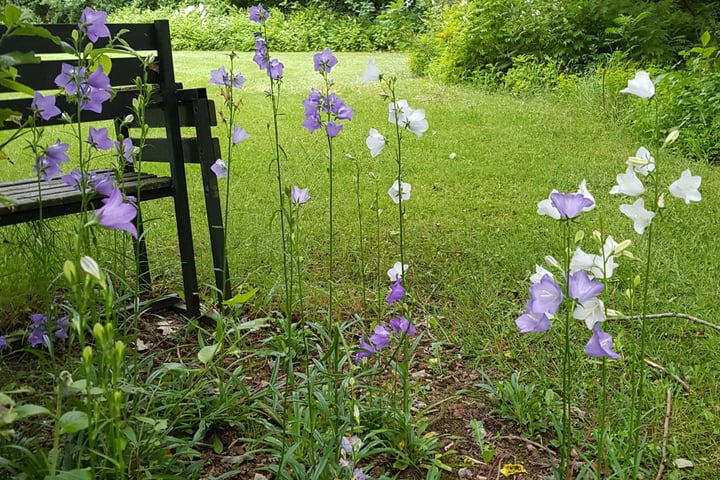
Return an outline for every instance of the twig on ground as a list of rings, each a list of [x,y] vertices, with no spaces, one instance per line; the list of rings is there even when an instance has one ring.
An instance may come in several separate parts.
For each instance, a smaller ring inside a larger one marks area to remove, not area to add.
[[[555,455],[555,452],[546,446],[531,440],[524,437],[513,435],[506,435],[498,438],[505,439],[522,441],[528,443],[547,452],[548,453],[553,456]]]
[[[648,319],[671,318],[678,318],[688,320],[705,326],[716,330],[720,332],[720,325],[714,324],[696,317],[687,314],[681,313],[661,313],[657,314],[649,314],[644,317]],[[613,319],[620,320],[639,320],[643,317],[640,315],[636,315],[632,316],[628,316],[616,317]]]
[[[656,369],[670,376],[684,388],[688,392],[692,391],[691,387],[683,380],[678,376],[672,373],[667,371],[667,369],[660,365],[648,359],[644,359],[644,362],[651,367]]]
[[[669,429],[671,412],[672,396],[672,388],[667,388],[666,405],[666,412],[664,421],[662,442],[661,449],[661,456],[660,465],[655,480],[661,480],[664,472],[667,458],[667,445],[669,434]]]

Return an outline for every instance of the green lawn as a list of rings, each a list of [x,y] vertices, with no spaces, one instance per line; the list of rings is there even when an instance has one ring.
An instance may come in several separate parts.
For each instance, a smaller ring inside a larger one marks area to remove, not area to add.
[[[599,86],[586,88],[586,95],[519,98],[412,77],[403,54],[338,54],[339,63],[332,72],[335,90],[356,112],[336,141],[334,166],[336,233],[334,277],[342,315],[362,314],[356,199],[354,191],[355,161],[359,164],[367,282],[370,298],[375,298],[375,280],[382,279],[381,297],[386,296],[386,270],[399,259],[396,241],[396,210],[385,192],[394,180],[395,168],[391,145],[373,161],[363,143],[371,126],[390,137],[387,108],[377,84],[361,85],[359,80],[369,58],[374,57],[381,72],[398,74],[397,94],[415,108],[424,108],[431,128],[422,138],[404,135],[404,179],[413,187],[405,218],[406,262],[410,265],[405,284],[412,297],[415,320],[422,325],[433,324],[437,335],[460,345],[478,368],[508,376],[514,371],[522,372],[523,381],[558,391],[559,331],[554,328],[549,335],[519,336],[513,320],[524,310],[529,276],[546,255],[562,256],[559,223],[536,214],[536,205],[554,189],[573,192],[584,178],[599,207],[572,226],[585,232],[584,250],[589,251],[592,230],[601,228],[617,240],[632,239],[635,256],[645,256],[644,237],[638,236],[618,209],[623,200],[608,193],[629,156],[642,144],[605,118],[599,108]],[[238,123],[252,136],[233,151],[229,237],[232,284],[260,287],[255,311],[269,311],[277,307],[282,274],[277,217],[277,183],[271,168],[270,103],[263,93],[268,83],[247,52],[240,52],[235,68],[247,76]],[[702,177],[702,203],[687,205],[667,194],[654,253],[655,264],[650,290],[653,313],[681,312],[719,323],[720,199],[720,174],[717,167],[693,163],[666,153],[657,154],[656,139],[647,143],[659,161],[659,183],[664,190],[686,167]],[[694,391],[674,397],[669,459],[683,457],[692,460],[697,468],[674,478],[711,478],[720,466],[719,441],[720,333],[681,320],[665,319],[651,322],[648,357],[689,382]],[[306,295],[310,311],[323,309],[327,299],[328,186],[326,140],[319,131],[310,136],[302,127],[302,100],[313,86],[320,87],[322,78],[313,71],[312,54],[278,54],[285,67],[281,104],[280,140],[288,156],[282,165],[285,184],[310,188],[311,201],[303,208],[303,242],[307,263]],[[164,200],[149,206],[151,255],[163,289],[179,289],[180,271],[176,260],[174,230],[170,204]],[[612,364],[613,429],[621,432],[628,401],[626,381],[635,324],[610,320],[607,325],[623,358]],[[230,63],[226,54],[211,52],[178,52],[175,57],[177,76],[187,87],[206,86],[221,109],[217,87],[208,84],[210,70]],[[0,282],[15,292],[32,284],[32,278],[17,274],[21,229],[0,229]],[[203,199],[197,166],[189,166],[195,236],[203,283],[211,283],[210,254],[203,216]],[[669,376],[652,371],[648,391],[650,457],[658,457],[666,387],[676,385]],[[586,359],[582,371],[581,408],[593,413],[599,365]],[[634,272],[629,261],[623,258],[612,287],[618,303],[609,306],[626,312],[628,305],[621,296]],[[373,177],[380,180],[380,246],[376,245]],[[0,179],[30,175],[30,166],[17,164],[0,170]],[[22,311],[23,294],[2,296],[8,310]],[[576,339],[578,358],[588,337],[578,331]],[[539,351],[546,358],[545,370],[537,370]],[[380,271],[374,266],[379,247]]]

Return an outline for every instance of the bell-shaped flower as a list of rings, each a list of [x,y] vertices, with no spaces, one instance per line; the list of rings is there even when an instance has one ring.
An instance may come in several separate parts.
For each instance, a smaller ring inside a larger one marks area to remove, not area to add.
[[[333,138],[337,136],[343,128],[344,125],[342,124],[331,121],[330,121],[325,124],[326,133],[328,137]]]
[[[369,82],[376,81],[380,80],[380,70],[376,67],[374,59],[371,58],[368,63],[368,65],[362,76],[361,82],[363,85]]]
[[[402,280],[399,276],[390,286],[390,292],[386,298],[386,301],[389,307],[395,302],[403,299],[405,295],[405,290],[402,284]]]
[[[547,331],[550,327],[550,319],[546,313],[536,313],[532,311],[532,301],[528,301],[526,304],[526,312],[517,318],[515,322],[521,333],[538,332]]]
[[[414,133],[419,137],[430,127],[425,117],[425,113],[423,109],[415,110],[411,109],[406,100],[398,100],[397,102],[389,104],[389,115],[388,119],[390,123],[397,124],[409,130]]]
[[[78,26],[81,32],[85,33],[92,44],[100,38],[110,38],[111,34],[106,24],[108,14],[103,11],[96,11],[90,7],[85,7],[80,17],[80,20]]]
[[[56,105],[56,97],[52,95],[44,96],[39,92],[34,92],[34,94],[31,109],[39,114],[42,119],[46,121],[62,113]]]
[[[284,65],[278,59],[274,59],[269,62],[267,69],[267,73],[269,77],[273,80],[279,80],[283,77]]]
[[[614,359],[620,358],[620,355],[612,350],[613,343],[612,336],[600,329],[600,323],[596,323],[593,328],[594,333],[586,344],[585,351],[589,356],[596,357],[608,357]]]
[[[638,234],[642,235],[644,231],[650,224],[656,213],[645,209],[644,198],[638,198],[632,205],[626,204],[620,205],[620,211],[634,222],[634,229]]]
[[[309,193],[309,189],[302,189],[297,186],[292,186],[290,196],[291,203],[298,205],[305,204],[310,198]]]
[[[225,161],[221,159],[217,159],[215,163],[210,167],[211,171],[215,174],[217,178],[223,178],[228,176],[228,166]]]
[[[629,93],[638,96],[638,97],[648,99],[653,97],[655,93],[655,86],[648,72],[644,71],[638,71],[634,78],[628,81],[628,86],[620,91],[622,93]]]
[[[588,274],[585,270],[579,270],[571,275],[568,282],[568,293],[570,297],[582,303],[598,296],[603,290],[604,284],[595,280],[591,280]]]
[[[375,346],[376,352],[382,349],[389,344],[390,337],[390,332],[385,326],[376,325],[374,328],[374,333],[370,337],[370,342]]]
[[[266,22],[269,17],[268,11],[260,4],[249,7],[249,19],[254,22],[261,24]]]
[[[578,217],[585,209],[594,205],[593,201],[586,197],[581,193],[571,193],[565,194],[557,192],[558,193],[551,193],[550,198],[551,205],[559,212],[561,219],[572,219]]]
[[[416,328],[406,317],[402,316],[402,317],[392,319],[389,323],[395,335],[400,335],[404,334],[408,336],[416,335]]]
[[[625,173],[616,175],[617,185],[612,187],[609,193],[612,194],[622,194],[630,196],[638,196],[643,194],[645,190],[643,185],[639,178],[638,178],[632,165],[628,165]]]
[[[693,202],[697,202],[701,201],[701,195],[699,191],[699,188],[701,184],[701,177],[692,175],[689,169],[685,169],[682,173],[680,178],[672,183],[669,188],[670,193],[675,197],[684,200],[686,204]]]
[[[563,298],[561,289],[550,275],[545,275],[540,281],[532,285],[529,290],[531,298],[529,310],[535,313],[555,314],[559,308]]]
[[[387,270],[387,274],[391,282],[394,282],[403,277],[404,273],[408,270],[409,266],[407,264],[403,265],[399,262],[396,262],[391,269]]]
[[[625,164],[632,166],[635,172],[644,176],[647,176],[651,172],[655,170],[655,160],[647,149],[641,146],[637,151],[634,157],[629,157]]]
[[[366,139],[366,145],[370,151],[371,157],[375,158],[380,154],[386,145],[386,138],[375,129],[371,128],[368,136]]]
[[[542,216],[548,216],[556,220],[560,220],[561,216],[559,211],[553,205],[551,201],[550,197],[546,198],[537,203],[537,213]],[[550,195],[558,192],[557,190],[553,189]]]
[[[108,150],[115,146],[115,142],[109,138],[108,128],[95,129],[94,127],[89,127],[89,135],[87,141],[89,143],[94,147],[99,150]]]
[[[251,137],[247,132],[246,132],[244,128],[239,127],[235,124],[233,127],[233,131],[232,144],[236,145]]]
[[[578,320],[584,321],[588,329],[593,329],[595,324],[606,320],[605,308],[603,302],[599,298],[595,297],[582,302],[578,303],[573,313],[573,317]]]
[[[239,73],[235,73],[231,76],[229,72],[227,72],[223,65],[215,70],[211,70],[211,74],[209,82],[216,85],[223,86],[231,86],[234,88],[239,89],[243,86],[246,81],[245,77]]]
[[[374,346],[370,343],[365,340],[365,335],[362,333],[359,345],[359,350],[356,354],[355,359],[357,363],[364,358],[370,358],[376,351]]]
[[[407,183],[403,182],[401,183],[396,180],[392,185],[388,191],[389,196],[390,196],[394,203],[398,204],[401,201],[407,201],[410,199],[411,191],[411,185]]]
[[[124,202],[123,193],[117,188],[112,191],[110,196],[102,200],[104,205],[94,213],[98,218],[98,223],[106,228],[123,230],[131,233],[133,237],[137,238],[137,231],[133,221],[137,214],[137,208],[132,203]]]
[[[61,169],[60,165],[69,161],[69,158],[66,153],[69,147],[68,144],[61,143],[58,139],[56,143],[47,147],[42,155],[38,156],[36,164],[33,168],[33,172],[39,174],[43,180],[48,181],[52,180],[52,178],[61,173]]]
[[[135,148],[133,142],[131,138],[126,137],[120,142],[115,143],[117,153],[123,157],[127,163],[133,163],[134,159],[133,155]]]
[[[330,73],[332,68],[338,63],[338,59],[334,56],[329,48],[325,48],[322,52],[314,54],[313,58],[314,66],[314,71],[317,72]]]

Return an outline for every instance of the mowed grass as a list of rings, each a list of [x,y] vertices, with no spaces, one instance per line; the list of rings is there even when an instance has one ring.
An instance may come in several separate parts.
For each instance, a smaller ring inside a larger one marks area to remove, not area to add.
[[[363,315],[372,320],[372,307],[363,313],[360,271],[365,271],[369,299],[386,296],[387,270],[400,258],[397,243],[397,209],[386,193],[397,173],[391,144],[374,160],[363,143],[371,126],[392,139],[388,111],[377,84],[361,86],[360,77],[371,56],[384,74],[396,73],[399,78],[397,93],[414,108],[424,108],[431,128],[421,139],[407,132],[403,139],[403,180],[412,184],[412,198],[405,205],[406,286],[412,297],[416,323],[435,326],[435,334],[462,347],[479,367],[503,376],[519,370],[524,381],[559,391],[559,329],[548,334],[520,337],[514,324],[528,297],[528,277],[547,254],[562,257],[558,223],[536,214],[536,204],[554,189],[573,192],[584,178],[599,207],[574,224],[585,233],[584,250],[593,251],[591,231],[601,228],[618,241],[631,238],[633,254],[645,257],[645,237],[638,236],[618,209],[623,199],[607,194],[630,157],[642,143],[605,119],[599,108],[599,86],[586,87],[583,96],[519,98],[412,77],[402,54],[338,54],[339,64],[333,69],[334,89],[356,111],[353,121],[347,122],[334,147],[335,265],[328,265],[328,164],[326,139],[320,132],[310,135],[302,128],[303,102],[311,87],[321,87],[321,77],[313,71],[312,54],[277,54],[286,67],[281,94],[280,141],[288,157],[282,159],[283,185],[310,188],[311,201],[302,209],[303,244],[307,266],[305,285],[309,308],[319,316],[327,306],[328,278],[331,269],[341,316]],[[234,68],[247,78],[238,123],[252,136],[232,151],[228,240],[233,285],[260,287],[254,308],[266,312],[278,307],[282,278],[277,181],[272,161],[270,101],[263,94],[269,83],[247,52],[240,52]],[[653,275],[650,288],[651,312],[683,312],[720,324],[720,280],[717,274],[720,261],[720,178],[717,167],[694,163],[657,150],[658,139],[644,140],[659,161],[658,182],[663,191],[686,167],[702,177],[703,202],[687,206],[669,195],[655,237]],[[658,456],[666,387],[676,388],[668,458],[687,457],[697,466],[681,478],[706,478],[720,466],[719,441],[720,332],[676,319],[652,320],[648,357],[691,383],[692,393],[681,392],[672,378],[654,371],[649,374],[648,400],[651,456]],[[180,290],[180,275],[171,202],[165,200],[147,203],[145,214],[150,220],[151,259],[160,290]],[[609,321],[606,326],[624,359],[612,363],[612,426],[619,433],[627,417],[629,368],[637,325],[631,321]],[[3,291],[3,302],[22,312],[22,288],[32,288],[32,277],[17,269],[27,259],[22,228],[0,229]],[[230,63],[227,54],[215,52],[176,52],[176,76],[188,87],[207,87],[219,110],[223,109],[217,87],[207,84],[211,70]],[[193,224],[202,282],[210,285],[212,273],[202,191],[197,165],[187,167],[192,193]],[[584,399],[580,409],[595,412],[599,367],[581,353],[590,333],[578,328],[574,332],[579,362],[578,397]],[[621,294],[640,267],[623,258],[612,287],[617,304],[607,305],[625,312],[629,306]],[[355,186],[356,162],[359,166],[360,198],[365,242],[364,267],[360,260]],[[30,175],[31,163],[17,161],[13,167],[0,169],[0,180]],[[380,201],[379,246],[375,218],[376,178]],[[542,372],[538,370],[538,354],[546,358]]]

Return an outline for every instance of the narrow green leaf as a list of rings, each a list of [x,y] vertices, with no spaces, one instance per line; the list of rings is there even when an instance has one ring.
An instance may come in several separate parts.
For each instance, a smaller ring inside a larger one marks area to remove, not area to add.
[[[27,94],[31,96],[34,95],[34,90],[27,86],[16,81],[5,78],[0,78],[0,85],[1,85],[11,90]]]
[[[221,439],[216,435],[214,435],[213,440],[213,451],[217,454],[221,454],[223,451],[224,447]]]
[[[16,24],[17,24],[20,18],[21,14],[21,10],[10,3],[6,3],[5,7],[4,16],[4,22],[6,27],[10,28]]]
[[[224,305],[230,307],[246,303],[254,297],[258,291],[257,286],[243,293],[239,293],[232,298],[227,300],[223,302]]]
[[[705,47],[707,46],[709,42],[711,37],[709,31],[705,31],[700,38],[702,46]]]
[[[73,410],[62,415],[60,419],[61,429],[62,433],[74,433],[86,429],[89,423],[87,414],[81,411]]]
[[[15,36],[32,36],[47,39],[58,45],[61,43],[59,37],[53,35],[46,29],[42,27],[29,24],[25,24],[15,29],[12,33]]]
[[[92,476],[89,469],[77,469],[68,471],[60,472],[53,476],[46,476],[44,480],[92,480]]]
[[[8,67],[23,64],[37,64],[41,61],[40,57],[33,52],[23,52],[13,51],[0,55],[0,69],[7,69]]]

